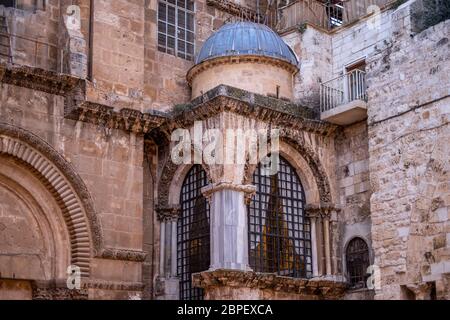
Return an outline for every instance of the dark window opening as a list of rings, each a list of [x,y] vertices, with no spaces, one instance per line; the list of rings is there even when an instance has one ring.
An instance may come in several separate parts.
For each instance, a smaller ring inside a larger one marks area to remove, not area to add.
[[[282,276],[298,278],[312,278],[312,256],[310,222],[305,216],[305,196],[303,187],[293,167],[285,159],[280,158],[278,174],[270,176],[264,174],[264,169],[260,164],[254,174],[253,181],[257,188],[257,192],[248,208],[249,234],[249,259],[251,268],[256,272],[269,273],[275,273]]]
[[[180,200],[182,213],[178,223],[178,238],[177,261],[178,275],[180,278],[180,300],[203,300],[204,295],[203,290],[192,286],[192,274],[208,270],[210,266],[210,224],[209,219],[210,209],[208,201],[202,194],[201,189],[208,184],[206,173],[200,165],[196,165],[190,171],[186,177],[182,187]]]
[[[369,275],[367,271],[370,265],[369,252],[368,246],[366,242],[360,238],[354,238],[348,245],[346,252],[346,260],[348,279],[350,284],[353,289],[362,289],[367,288],[367,282]]]

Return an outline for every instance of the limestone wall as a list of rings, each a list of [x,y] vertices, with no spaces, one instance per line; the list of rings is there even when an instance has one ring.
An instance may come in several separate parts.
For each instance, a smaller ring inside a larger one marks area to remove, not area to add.
[[[449,248],[449,205],[449,158],[450,134],[449,121],[450,113],[449,82],[449,48],[450,20],[444,21],[417,34],[410,29],[415,19],[420,19],[420,14],[412,18],[411,1],[401,7],[392,14],[392,37],[368,59],[369,99],[369,140],[371,183],[373,192],[371,203],[373,248],[375,252],[375,264],[381,268],[381,289],[377,291],[377,299],[421,298],[429,298],[435,287],[437,298],[448,298]]]
[[[101,226],[105,248],[128,250],[139,252],[143,251],[143,190],[144,186],[143,163],[143,137],[117,130],[110,131],[100,126],[64,119],[64,97],[12,85],[2,84],[0,91],[0,121],[8,123],[33,133],[46,142],[68,161],[87,188],[94,202],[94,208]],[[141,263],[136,261],[127,261],[127,258],[113,257],[109,259],[94,258],[91,262],[91,280],[111,282],[109,287],[98,286],[90,289],[95,298],[114,298],[114,292],[107,290],[118,287],[113,284],[118,282],[124,285],[117,289],[122,297],[127,294],[125,288],[129,284],[141,283]],[[51,269],[40,271],[29,268],[27,273],[39,273],[38,276],[24,274],[22,278],[32,280],[65,279],[67,268],[70,262],[62,256],[53,254],[58,251],[51,246],[47,248],[44,241],[41,247],[45,247],[47,251],[43,250],[42,263],[28,264],[28,268],[35,265],[47,268],[46,260],[62,264],[57,274],[51,273]],[[21,229],[29,235],[13,246],[14,250],[27,256],[39,249],[41,235],[49,234],[42,227],[38,228],[31,224],[26,225],[34,230]],[[21,210],[21,202],[7,200],[1,205],[0,216],[21,214],[17,218],[25,221],[28,216],[23,216],[27,211]],[[58,214],[58,209],[51,210],[45,207],[53,204],[41,197],[38,202],[42,207],[45,214],[51,213]],[[25,181],[24,185],[36,198],[39,194],[31,183]],[[0,255],[11,251],[9,247],[5,248],[2,241]],[[5,221],[6,228],[20,228],[20,225],[11,224]],[[23,269],[19,266],[13,268],[18,274]],[[0,166],[8,168],[3,158]],[[25,168],[25,172],[33,177],[32,173]],[[43,194],[52,197],[44,189]],[[64,226],[60,234],[65,235]],[[12,197],[3,191],[2,195]],[[59,240],[60,246],[66,243]],[[59,233],[52,228],[55,235]],[[11,229],[12,234],[18,231]]]
[[[294,50],[300,61],[299,66],[300,72],[296,75],[294,85],[294,99],[301,104],[313,107],[319,107],[319,102],[320,82],[326,81],[331,78],[331,66],[332,62],[331,37],[330,35],[309,25],[304,29],[291,32],[282,36],[283,40]]]
[[[369,162],[368,141],[367,126],[365,122],[361,122],[347,127],[336,137],[337,177],[337,181],[339,188],[339,203],[341,207],[341,211],[338,215],[337,219],[338,223],[335,225],[333,242],[337,244],[334,248],[335,262],[335,267],[339,274],[347,275],[347,268],[345,258],[345,251],[348,244],[353,238],[358,237],[364,239],[371,249],[371,230],[370,205],[371,189],[369,175]]]

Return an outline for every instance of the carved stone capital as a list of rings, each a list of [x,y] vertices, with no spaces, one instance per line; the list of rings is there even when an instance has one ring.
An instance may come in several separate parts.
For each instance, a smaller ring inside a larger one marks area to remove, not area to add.
[[[156,211],[158,216],[158,220],[161,222],[168,222],[177,221],[180,216],[181,211],[181,207],[178,205],[174,206],[166,206],[168,207],[161,206],[157,206]]]
[[[320,215],[323,220],[326,220],[331,221],[334,213],[337,213],[341,211],[342,210],[335,205],[330,203],[322,203],[320,207]]]
[[[311,205],[307,205],[305,210],[306,214],[306,217],[312,219],[319,219],[321,216],[320,206],[312,204]]]
[[[256,186],[252,185],[240,185],[227,182],[221,182],[213,184],[212,184],[205,187],[201,190],[203,195],[210,201],[213,194],[219,191],[225,190],[229,190],[239,192],[241,192],[245,194],[245,200],[247,205],[250,202],[252,197],[256,194]]]

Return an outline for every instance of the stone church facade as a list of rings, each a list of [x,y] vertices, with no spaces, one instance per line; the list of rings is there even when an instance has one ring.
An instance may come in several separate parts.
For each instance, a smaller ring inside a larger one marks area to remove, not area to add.
[[[450,8],[444,0],[289,1],[169,0],[78,0],[0,1],[0,299],[288,299],[292,300],[379,299],[425,300],[450,298],[450,41]],[[247,132],[267,132],[268,150],[253,162],[257,151],[250,148],[231,153],[232,162],[208,162],[200,155],[211,137],[203,132],[216,132],[226,146],[247,142]],[[264,174],[263,159],[277,155],[276,173]],[[191,161],[175,161],[174,149],[190,155]],[[183,143],[200,131],[199,143]]]

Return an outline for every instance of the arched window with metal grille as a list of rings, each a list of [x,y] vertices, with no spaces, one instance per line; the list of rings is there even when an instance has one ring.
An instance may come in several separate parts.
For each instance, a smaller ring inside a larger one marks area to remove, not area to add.
[[[298,278],[312,278],[312,258],[310,222],[305,215],[305,194],[300,180],[294,168],[284,159],[280,157],[278,173],[272,176],[266,175],[263,165],[259,165],[253,176],[253,183],[257,186],[257,191],[248,208],[249,234],[249,260],[251,268],[256,272],[273,273],[283,276]]]
[[[369,250],[367,243],[361,238],[358,237],[351,240],[348,245],[346,251],[346,263],[348,280],[352,288],[357,289],[362,289],[367,287],[367,282],[369,274],[367,274],[367,270],[370,265]]]
[[[208,201],[202,194],[201,190],[208,182],[206,173],[201,165],[195,165],[188,173],[183,183],[180,197],[181,209],[181,216],[178,222],[178,244],[177,261],[178,275],[180,278],[180,300],[203,300],[203,290],[201,289],[192,287],[192,274],[208,270],[210,266],[210,209]]]

